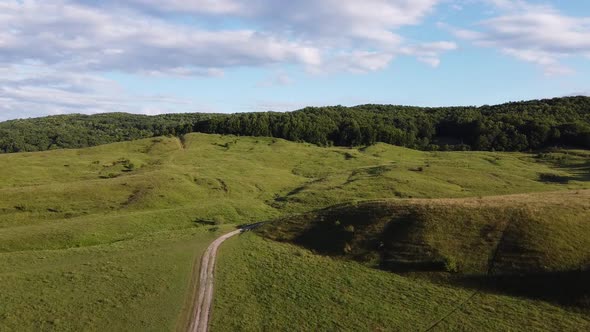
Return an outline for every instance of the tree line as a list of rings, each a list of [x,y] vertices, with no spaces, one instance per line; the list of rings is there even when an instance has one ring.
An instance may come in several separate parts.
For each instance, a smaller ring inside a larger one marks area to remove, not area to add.
[[[0,123],[0,152],[6,153],[17,152],[40,151],[65,148],[80,148],[157,136],[172,135],[178,135],[185,132],[187,128],[192,128],[194,124],[216,115],[199,113],[187,114],[171,114],[155,116],[151,116],[121,113],[105,113],[107,114],[85,115],[77,114],[50,116],[46,117],[27,119],[12,120]]]
[[[77,148],[128,140],[166,135],[180,136],[190,132],[275,137],[300,142],[307,142],[323,146],[364,146],[380,142],[424,150],[460,150],[523,151],[534,150],[555,146],[590,148],[590,97],[565,97],[551,99],[509,103],[491,106],[471,107],[444,107],[430,108],[388,105],[363,105],[352,107],[335,106],[329,107],[310,107],[287,113],[265,112],[226,114],[207,114],[201,113],[148,116],[117,113],[93,115],[66,115],[0,122],[0,152],[39,151],[60,148]]]

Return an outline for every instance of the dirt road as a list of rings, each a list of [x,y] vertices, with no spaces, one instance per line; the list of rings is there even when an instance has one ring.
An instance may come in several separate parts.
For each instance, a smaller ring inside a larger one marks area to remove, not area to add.
[[[214,272],[216,256],[218,248],[225,240],[242,232],[242,230],[237,230],[226,234],[216,239],[206,250],[202,258],[199,279],[197,297],[197,301],[194,312],[192,316],[192,321],[189,327],[189,332],[204,332],[208,331],[208,322],[213,295],[214,279]]]

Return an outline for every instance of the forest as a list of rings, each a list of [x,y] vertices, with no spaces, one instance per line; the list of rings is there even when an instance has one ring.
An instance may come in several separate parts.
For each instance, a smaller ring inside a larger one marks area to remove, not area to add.
[[[65,148],[80,148],[121,141],[167,135],[180,136],[192,132],[273,137],[325,146],[367,146],[379,142],[423,150],[532,151],[554,146],[590,148],[590,97],[579,96],[508,103],[494,106],[442,107],[431,108],[388,105],[363,105],[352,107],[337,106],[323,107],[309,107],[293,112],[263,112],[224,114],[189,113],[151,116],[116,113],[89,115],[74,114],[28,119],[12,120],[0,123],[0,152],[4,153],[47,150]]]

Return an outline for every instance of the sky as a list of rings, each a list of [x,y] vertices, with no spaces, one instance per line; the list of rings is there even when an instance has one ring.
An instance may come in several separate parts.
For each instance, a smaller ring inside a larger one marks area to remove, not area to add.
[[[348,106],[371,103],[433,106],[494,104],[513,101],[574,95],[590,95],[590,0],[551,1],[515,0],[30,0],[0,0],[0,120],[72,113],[124,112],[146,114],[189,112],[227,113],[261,111],[291,111],[307,106],[340,105]]]

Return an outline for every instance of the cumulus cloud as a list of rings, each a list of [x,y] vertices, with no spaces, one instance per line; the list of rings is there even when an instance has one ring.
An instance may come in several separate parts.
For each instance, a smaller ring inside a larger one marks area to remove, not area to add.
[[[0,3],[0,42],[0,61],[11,63],[24,59],[34,59],[49,64],[66,64],[72,67],[89,70],[119,70],[128,72],[157,71],[173,73],[183,67],[187,73],[196,74],[222,68],[238,66],[257,66],[272,63],[290,63],[316,65],[320,62],[319,50],[296,42],[278,38],[268,34],[250,30],[233,30],[211,31],[169,23],[163,20],[131,14],[123,15],[113,15],[108,12],[69,3],[27,1],[22,4],[18,2]]]
[[[248,20],[274,31],[283,32],[306,39],[322,39],[330,43],[341,42],[345,39],[351,38],[356,40],[387,45],[397,45],[401,38],[390,30],[403,26],[418,24],[425,16],[431,12],[440,0],[324,0],[320,1],[314,0],[281,1],[271,0],[235,0],[209,1],[198,0],[194,1],[178,1],[130,0],[126,5],[146,11],[165,14],[174,13],[190,13],[198,15],[223,14]]]
[[[307,0],[287,1],[265,0],[200,0],[184,1],[128,0],[124,1],[66,0],[43,1],[39,0],[6,0],[0,2],[0,97],[3,118],[14,117],[18,109],[45,114],[72,112],[138,111],[134,97],[123,91],[112,91],[117,83],[100,77],[106,72],[121,72],[148,77],[168,77],[221,76],[230,68],[263,68],[280,65],[300,66],[310,73],[326,73],[341,72],[364,73],[385,69],[396,56],[411,56],[433,67],[438,66],[440,54],[455,49],[454,43],[430,41],[409,42],[398,32],[402,27],[420,24],[442,0]],[[288,76],[280,75],[272,79],[275,85],[290,84]],[[161,107],[139,107],[153,114]],[[28,72],[32,64],[41,71],[35,75]]]
[[[243,14],[248,10],[248,6],[245,6],[245,3],[241,3],[233,0],[194,0],[190,1],[184,0],[168,0],[164,2],[159,0],[128,0],[129,5],[133,5],[160,12],[174,12],[200,14]]]
[[[133,0],[114,3],[109,7],[92,7],[84,3],[61,1],[44,2],[28,0],[23,2],[11,1],[0,3],[0,62],[11,63],[24,59],[35,59],[48,64],[63,63],[83,69],[197,75],[217,74],[225,68],[245,66],[263,66],[275,63],[299,64],[309,67],[318,67],[331,60],[330,54],[346,50],[350,55],[351,71],[384,67],[366,63],[370,55],[361,53],[389,53],[390,59],[402,45],[404,38],[391,31],[402,26],[416,24],[435,7],[438,0],[395,1],[371,0],[360,2],[355,0],[293,1],[287,3],[267,0],[242,1],[234,0],[212,1],[169,1]],[[208,30],[164,19],[160,16],[144,15],[136,9],[164,12],[193,13],[203,15],[229,15],[263,27],[259,30],[245,29],[224,29]]]
[[[575,56],[590,54],[590,17],[578,17],[568,16],[548,5],[531,4],[525,1],[487,0],[501,13],[492,18],[479,22],[476,29],[466,29],[450,28],[457,37],[470,41],[479,46],[499,49],[502,53],[542,67],[546,74],[551,75],[571,73],[573,71],[562,63],[563,59]]]

